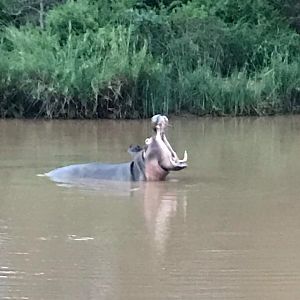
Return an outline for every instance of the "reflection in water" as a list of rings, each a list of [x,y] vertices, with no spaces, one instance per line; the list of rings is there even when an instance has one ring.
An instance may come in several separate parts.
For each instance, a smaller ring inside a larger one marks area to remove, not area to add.
[[[160,254],[164,254],[167,240],[170,234],[170,223],[172,218],[176,215],[178,203],[177,194],[176,190],[167,191],[167,185],[163,182],[148,182],[144,184],[144,193],[143,197],[144,209],[144,215],[148,231],[152,234],[157,250]]]
[[[143,199],[143,211],[146,224],[149,234],[152,236],[155,246],[160,254],[164,254],[166,243],[170,233],[170,223],[172,218],[176,215],[178,203],[177,188],[175,182],[120,182],[90,179],[79,179],[69,184],[55,184],[58,186],[64,188],[70,188],[77,189],[82,193],[95,193],[112,197],[120,196],[127,197],[133,196],[134,193],[137,193],[137,197]],[[184,214],[186,214],[186,209],[187,203],[185,198],[182,202]],[[75,239],[71,234],[71,239],[75,240],[94,239],[92,238],[76,237]]]
[[[187,170],[171,174],[167,182],[130,184],[97,182],[68,187],[59,187],[46,178],[35,176],[59,166],[88,161],[119,162],[128,161],[127,146],[133,143],[142,143],[149,132],[149,122],[79,121],[0,121],[0,299],[108,299],[112,300],[167,299],[264,299],[269,300],[300,299],[300,221],[299,182],[300,116],[271,118],[205,119],[182,119],[174,121],[169,133],[171,143],[180,153],[187,147],[191,162]]]
[[[129,197],[131,193],[140,189],[138,182],[134,182],[126,181],[119,182],[110,180],[86,179],[75,179],[67,183],[54,183],[59,187],[65,188],[76,189],[80,190],[81,192],[99,194],[100,192],[102,196],[106,195],[107,196],[113,196],[111,197],[122,196]],[[50,180],[47,177],[46,180]]]

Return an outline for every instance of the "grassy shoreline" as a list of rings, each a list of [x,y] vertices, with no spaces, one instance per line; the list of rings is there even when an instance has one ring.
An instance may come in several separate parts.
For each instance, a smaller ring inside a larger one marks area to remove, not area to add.
[[[279,8],[279,0],[245,1],[181,1],[167,5],[154,6],[149,5],[139,6],[137,1],[102,2],[83,0],[58,4],[45,12],[45,23],[42,28],[32,21],[27,21],[22,24],[7,21],[0,29],[0,118],[144,118],[159,112],[169,114],[191,113],[196,115],[233,116],[286,114],[300,112],[300,38],[295,29],[289,26],[289,21]]]

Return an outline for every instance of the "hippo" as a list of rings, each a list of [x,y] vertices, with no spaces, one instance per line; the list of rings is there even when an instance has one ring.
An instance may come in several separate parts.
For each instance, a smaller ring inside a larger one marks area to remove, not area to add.
[[[165,132],[168,125],[168,117],[160,115],[154,115],[151,120],[152,127],[154,132],[152,137],[146,139],[144,147],[131,145],[128,150],[132,157],[132,160],[128,162],[115,164],[111,163],[100,163],[96,162],[81,164],[75,164],[55,169],[45,174],[48,177],[55,182],[66,183],[82,179],[87,180],[89,179],[123,181],[160,181],[165,180],[170,171],[178,171],[187,167],[187,151],[184,152],[184,158],[180,160],[168,141]]]

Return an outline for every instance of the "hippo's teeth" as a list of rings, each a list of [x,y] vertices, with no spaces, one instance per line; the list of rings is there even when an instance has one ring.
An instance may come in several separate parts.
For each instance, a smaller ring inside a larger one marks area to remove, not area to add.
[[[187,162],[188,156],[187,155],[187,151],[185,150],[183,159],[181,160],[177,160],[181,163],[183,163]]]
[[[180,160],[176,157],[171,157],[170,160],[173,166],[178,166],[182,164],[185,164],[186,163],[188,158],[187,153],[187,151],[185,150],[183,159],[181,160]]]

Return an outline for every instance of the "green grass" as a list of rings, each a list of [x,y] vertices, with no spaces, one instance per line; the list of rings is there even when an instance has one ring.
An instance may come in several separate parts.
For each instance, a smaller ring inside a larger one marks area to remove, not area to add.
[[[102,117],[125,118],[148,117],[158,112],[178,114],[188,112],[199,115],[263,115],[298,112],[300,105],[300,36],[287,26],[287,22],[276,9],[270,10],[270,3],[266,0],[259,2],[246,1],[237,13],[236,1],[203,1],[201,6],[196,0],[180,6],[140,9],[135,8],[134,1],[122,2],[109,8],[105,6],[99,8],[91,1],[85,0],[76,2],[70,1],[49,11],[46,16],[46,28],[42,31],[31,23],[23,26],[6,25],[0,33],[0,117],[57,118],[95,118]]]

